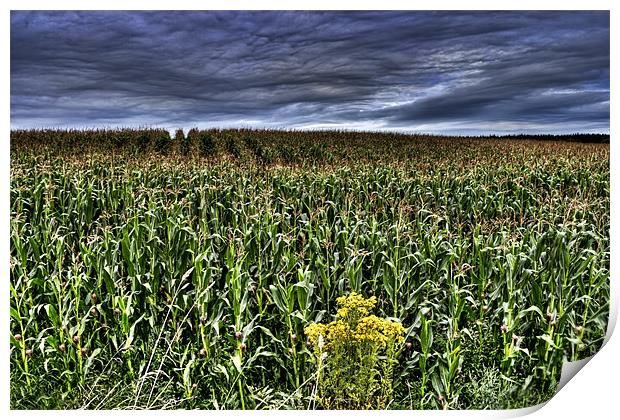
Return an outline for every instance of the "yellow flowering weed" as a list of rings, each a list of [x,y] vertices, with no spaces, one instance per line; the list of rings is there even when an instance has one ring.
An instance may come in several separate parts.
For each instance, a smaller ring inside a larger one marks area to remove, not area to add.
[[[314,350],[317,367],[317,400],[325,409],[384,409],[392,396],[392,373],[395,362],[396,349],[404,340],[405,330],[401,323],[381,318],[370,313],[377,303],[376,297],[366,298],[355,292],[336,298],[337,307],[336,320],[328,324],[312,323],[305,328],[305,333]],[[380,355],[387,356],[381,360]]]

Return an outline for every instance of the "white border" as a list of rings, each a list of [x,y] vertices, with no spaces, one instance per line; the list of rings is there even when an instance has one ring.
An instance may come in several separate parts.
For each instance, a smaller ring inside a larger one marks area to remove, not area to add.
[[[8,306],[9,298],[8,280],[9,276],[8,260],[9,252],[9,149],[8,134],[10,130],[10,10],[32,10],[36,9],[63,10],[81,9],[150,10],[180,9],[185,10],[230,10],[234,9],[249,10],[263,9],[282,10],[358,10],[362,9],[395,10],[611,10],[611,33],[617,35],[619,2],[599,0],[579,1],[572,0],[562,1],[527,0],[498,2],[489,0],[414,2],[386,0],[378,2],[348,0],[335,2],[323,0],[293,2],[280,0],[254,2],[245,0],[228,0],[224,2],[177,0],[173,3],[149,1],[121,1],[117,0],[84,2],[80,1],[25,1],[4,1],[6,9],[3,22],[2,40],[3,54],[6,59],[2,68],[6,95],[2,104],[3,110],[2,128],[7,135],[0,154],[0,171],[2,178],[0,185],[1,218],[4,222],[0,227],[3,240],[0,244],[4,263],[0,265],[0,278],[8,279],[0,292],[4,316],[0,325],[6,341],[0,348],[0,358],[3,362],[0,399],[0,405],[8,414],[25,419],[38,418],[43,415],[58,418],[109,417],[113,415],[129,416],[133,419],[162,416],[202,418],[214,416],[218,418],[229,415],[257,418],[270,417],[330,418],[336,415],[340,418],[357,418],[362,413],[354,412],[234,412],[229,413],[207,412],[91,412],[67,411],[45,412],[9,412],[9,348],[8,344],[9,324]],[[558,418],[611,418],[617,416],[618,398],[620,344],[616,334],[610,337],[608,330],[608,341],[598,354],[553,398],[543,407],[531,414],[529,418],[537,419]],[[509,417],[526,414],[530,409],[498,412],[479,411],[439,412],[435,411],[415,412],[408,411],[372,412],[373,416],[396,418],[440,418],[451,417],[476,419]],[[616,204],[618,197],[615,186],[618,182],[618,171],[612,163],[611,170],[612,187],[611,242],[612,255],[616,253],[618,234]],[[616,265],[612,256],[611,266],[612,303],[610,325],[615,325],[618,311],[618,282],[614,273]],[[617,43],[611,35],[611,69],[616,68],[615,63]],[[616,108],[612,99],[610,133],[615,125]],[[612,76],[611,86],[612,98],[618,90],[618,79]],[[618,161],[618,154],[612,140],[611,153],[611,163]]]

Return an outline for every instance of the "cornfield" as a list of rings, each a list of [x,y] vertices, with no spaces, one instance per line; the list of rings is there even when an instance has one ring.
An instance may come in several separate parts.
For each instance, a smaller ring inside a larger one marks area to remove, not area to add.
[[[377,299],[376,314],[405,326],[405,340],[397,349],[390,409],[477,409],[526,407],[548,400],[555,392],[563,363],[595,354],[604,340],[609,309],[610,213],[609,145],[601,137],[584,144],[581,139],[457,138],[383,133],[194,129],[171,137],[166,130],[18,131],[11,132],[10,309],[10,402],[12,408],[117,408],[296,409],[316,408],[316,359],[303,332],[310,323],[329,322],[336,312],[336,299],[353,291]]]

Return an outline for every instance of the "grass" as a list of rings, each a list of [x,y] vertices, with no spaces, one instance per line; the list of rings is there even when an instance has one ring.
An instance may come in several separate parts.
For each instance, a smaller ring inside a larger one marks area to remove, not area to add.
[[[514,408],[537,404],[554,394],[563,362],[595,354],[605,335],[609,306],[609,144],[554,140],[451,138],[373,133],[213,130],[166,138],[165,131],[17,131],[11,133],[11,377],[11,408],[190,408],[263,409],[316,407],[315,361],[302,330],[312,322],[330,322],[337,298],[352,291],[377,298],[376,315],[401,322],[407,331],[394,372],[392,409]]]

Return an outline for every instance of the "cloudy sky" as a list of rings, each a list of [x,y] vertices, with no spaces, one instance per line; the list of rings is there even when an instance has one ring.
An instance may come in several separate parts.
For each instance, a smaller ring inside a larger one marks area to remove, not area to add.
[[[214,127],[336,128],[409,131],[451,134],[609,132],[609,12],[560,12],[406,12],[86,12],[11,12],[11,128],[50,127],[119,127],[154,126],[167,128]]]

